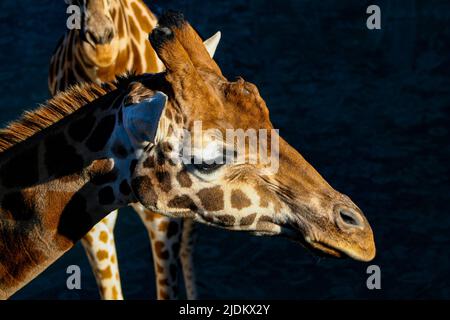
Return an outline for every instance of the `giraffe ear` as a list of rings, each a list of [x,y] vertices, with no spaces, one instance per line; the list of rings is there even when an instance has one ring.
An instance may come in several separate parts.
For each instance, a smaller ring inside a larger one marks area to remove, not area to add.
[[[219,31],[212,36],[208,39],[203,42],[211,58],[213,58],[215,54],[217,48],[221,38],[221,32]]]
[[[139,147],[145,146],[146,144],[154,142],[160,119],[164,108],[167,102],[168,98],[164,93],[157,91],[153,96],[145,98],[139,102],[124,106],[122,110],[123,114],[123,125],[133,145]]]

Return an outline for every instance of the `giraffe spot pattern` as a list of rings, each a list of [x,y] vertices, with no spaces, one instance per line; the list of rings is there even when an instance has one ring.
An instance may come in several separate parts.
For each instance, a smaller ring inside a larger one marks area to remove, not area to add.
[[[38,182],[39,177],[38,160],[38,146],[35,146],[28,149],[9,160],[1,166],[0,172],[0,176],[2,180],[2,185],[5,187],[27,187],[32,185]],[[16,173],[20,172],[20,174]]]
[[[220,221],[220,223],[225,226],[230,226],[234,225],[236,220],[235,217],[234,217],[230,215],[221,215],[216,218]]]
[[[112,296],[114,300],[117,300],[118,296],[118,291],[115,285],[114,287],[113,285],[112,290]]]
[[[119,187],[119,191],[124,195],[127,196],[131,194],[131,189],[127,181],[128,180],[124,180],[120,183]]]
[[[92,129],[96,121],[96,118],[90,113],[85,115],[81,118],[75,121],[69,125],[68,132],[69,136],[74,140],[78,142],[84,141],[88,136]]]
[[[188,196],[187,195],[183,195],[181,196],[177,196],[170,200],[168,204],[168,206],[172,208],[189,209],[192,211],[196,211],[197,207],[193,200]]]
[[[170,298],[166,291],[165,291],[161,289],[159,293],[159,297],[162,299],[167,300]]]
[[[167,136],[170,137],[174,134],[174,130],[172,125],[169,125],[167,133]]]
[[[100,174],[94,174],[92,178],[91,177],[91,181],[94,185],[98,185],[97,186],[106,184],[114,182],[117,178],[118,174],[118,171],[114,169],[106,173],[100,172],[98,173]]]
[[[271,217],[264,215],[260,217],[257,223],[257,229],[267,229],[268,223],[272,223],[272,221]]]
[[[126,149],[123,145],[119,143],[115,143],[113,147],[112,146],[112,151],[114,155],[121,159],[123,159],[127,157],[128,153]]]
[[[240,222],[240,225],[243,226],[247,226],[252,225],[257,215],[258,214],[254,213],[242,218]]]
[[[88,243],[88,244],[92,245],[93,243],[93,239],[90,233],[89,233],[85,235],[83,239],[87,241]]]
[[[33,208],[28,206],[26,200],[21,192],[12,192],[7,194],[3,197],[2,204],[2,210],[3,210],[10,214],[10,218],[14,219],[16,221],[21,221],[28,220],[32,217],[33,213]]]
[[[80,171],[83,167],[84,162],[82,157],[77,154],[76,150],[73,146],[69,145],[66,139],[62,133],[50,136],[45,140],[45,155],[44,159],[45,165],[50,176],[61,176],[68,175],[72,173]]]
[[[240,210],[244,208],[248,207],[251,205],[251,201],[242,191],[238,189],[233,189],[231,195],[231,204],[232,208],[234,208]]]
[[[169,192],[172,189],[171,180],[170,174],[166,171],[159,171],[157,172],[156,173],[156,177],[159,183],[160,188],[165,192]]]
[[[162,232],[166,232],[168,230],[169,222],[167,221],[163,221],[161,222],[160,222],[158,227],[158,231]]]
[[[187,170],[183,170],[179,172],[178,173],[176,177],[178,182],[179,182],[180,186],[186,188],[190,188],[192,185],[192,181],[190,178],[188,172],[187,174]]]
[[[77,193],[72,196],[69,202],[64,209],[61,215],[58,227],[58,232],[62,235],[74,242],[78,241],[80,239],[87,234],[92,227],[92,220],[91,216],[87,212],[87,208],[86,201],[84,197],[78,193]]]
[[[109,255],[108,251],[104,250],[99,250],[96,254],[98,260],[102,261],[103,260],[107,259]]]
[[[160,241],[156,241],[154,247],[155,245],[155,251],[158,258],[162,260],[166,260],[168,259],[170,255],[168,251],[166,250],[164,250],[164,243]]]
[[[167,237],[170,238],[178,234],[179,230],[179,226],[177,222],[173,221],[170,221],[167,230]]]
[[[141,199],[140,199],[143,204],[145,204],[146,207],[151,206],[156,206],[157,200],[158,199],[153,187],[152,183],[150,178],[146,176],[139,176],[141,177],[137,177],[132,180],[132,189],[136,191],[140,194]]]
[[[102,205],[106,205],[111,204],[114,202],[115,198],[113,188],[110,186],[108,186],[101,189],[98,194],[99,203]]]
[[[163,166],[165,164],[166,160],[165,154],[164,153],[160,146],[158,146],[156,150],[156,157],[157,163],[159,166]]]
[[[146,168],[153,168],[155,167],[155,163],[154,158],[155,157],[151,156],[147,158],[143,163],[143,167]]]
[[[107,116],[100,120],[98,124],[95,127],[92,133],[86,142],[86,146],[93,152],[97,152],[104,148],[110,137],[113,130],[115,126],[115,115],[113,114]]]
[[[170,122],[172,119],[172,113],[170,109],[171,108],[166,108],[165,112],[165,116],[169,119]]]
[[[203,208],[208,211],[219,211],[224,209],[224,193],[220,186],[216,186],[218,187],[207,188],[200,190],[197,194],[200,199]]]
[[[111,266],[108,266],[104,269],[100,270],[100,275],[101,279],[108,279],[112,278],[112,275]]]
[[[102,243],[107,243],[109,238],[109,236],[107,232],[105,231],[101,231],[99,237],[100,241],[104,242]]]

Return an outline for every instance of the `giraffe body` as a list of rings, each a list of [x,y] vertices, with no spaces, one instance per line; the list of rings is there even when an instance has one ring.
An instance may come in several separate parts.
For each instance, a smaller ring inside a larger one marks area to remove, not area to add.
[[[137,147],[132,148],[121,123],[121,107],[124,91],[119,89],[107,91],[103,87],[93,86],[77,87],[58,95],[37,111],[26,113],[23,118],[0,132],[0,197],[1,201],[0,218],[0,298],[6,298],[26,284],[69,249],[109,212],[135,201],[129,186],[129,168],[132,162],[141,151]],[[117,144],[128,147],[127,155],[118,157],[115,148]],[[106,278],[112,277],[113,270],[107,268],[100,270]]]

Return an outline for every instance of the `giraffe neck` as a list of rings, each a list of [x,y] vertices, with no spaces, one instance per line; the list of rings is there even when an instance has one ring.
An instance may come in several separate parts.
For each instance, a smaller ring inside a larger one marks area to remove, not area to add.
[[[137,74],[158,72],[163,69],[162,64],[157,57],[148,40],[148,35],[157,24],[157,20],[142,0],[122,0],[113,2],[111,13],[114,24],[119,47],[117,57],[112,64],[106,67],[98,66],[88,60],[81,46],[82,41],[79,30],[69,30],[55,52],[51,62],[49,77],[49,86],[53,96],[57,91],[62,91],[70,85],[81,82],[104,82],[113,81],[117,75],[133,72]]]
[[[57,259],[109,212],[134,201],[129,184],[129,173],[140,150],[132,146],[121,123],[121,104],[124,94],[119,90],[114,90],[18,143],[0,153],[0,298],[7,298],[31,280]],[[32,127],[31,121],[23,122]]]

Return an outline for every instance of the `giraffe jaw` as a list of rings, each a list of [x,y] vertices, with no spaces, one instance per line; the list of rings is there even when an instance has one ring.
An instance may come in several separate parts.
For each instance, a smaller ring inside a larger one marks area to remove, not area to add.
[[[343,250],[323,241],[313,240],[310,236],[305,234],[306,232],[292,226],[288,224],[283,224],[285,225],[280,226],[282,231],[281,235],[296,243],[301,245],[312,252],[317,255],[329,257],[339,258],[354,257]]]
[[[281,226],[282,231],[281,235],[301,245],[315,254],[321,256],[331,257],[338,258],[350,258],[358,261],[367,262],[372,260],[375,256],[375,251],[368,251],[368,252],[357,250],[344,246],[338,246],[333,244],[326,240],[321,240],[317,238],[313,238],[307,234],[308,232],[299,229],[290,225]]]

